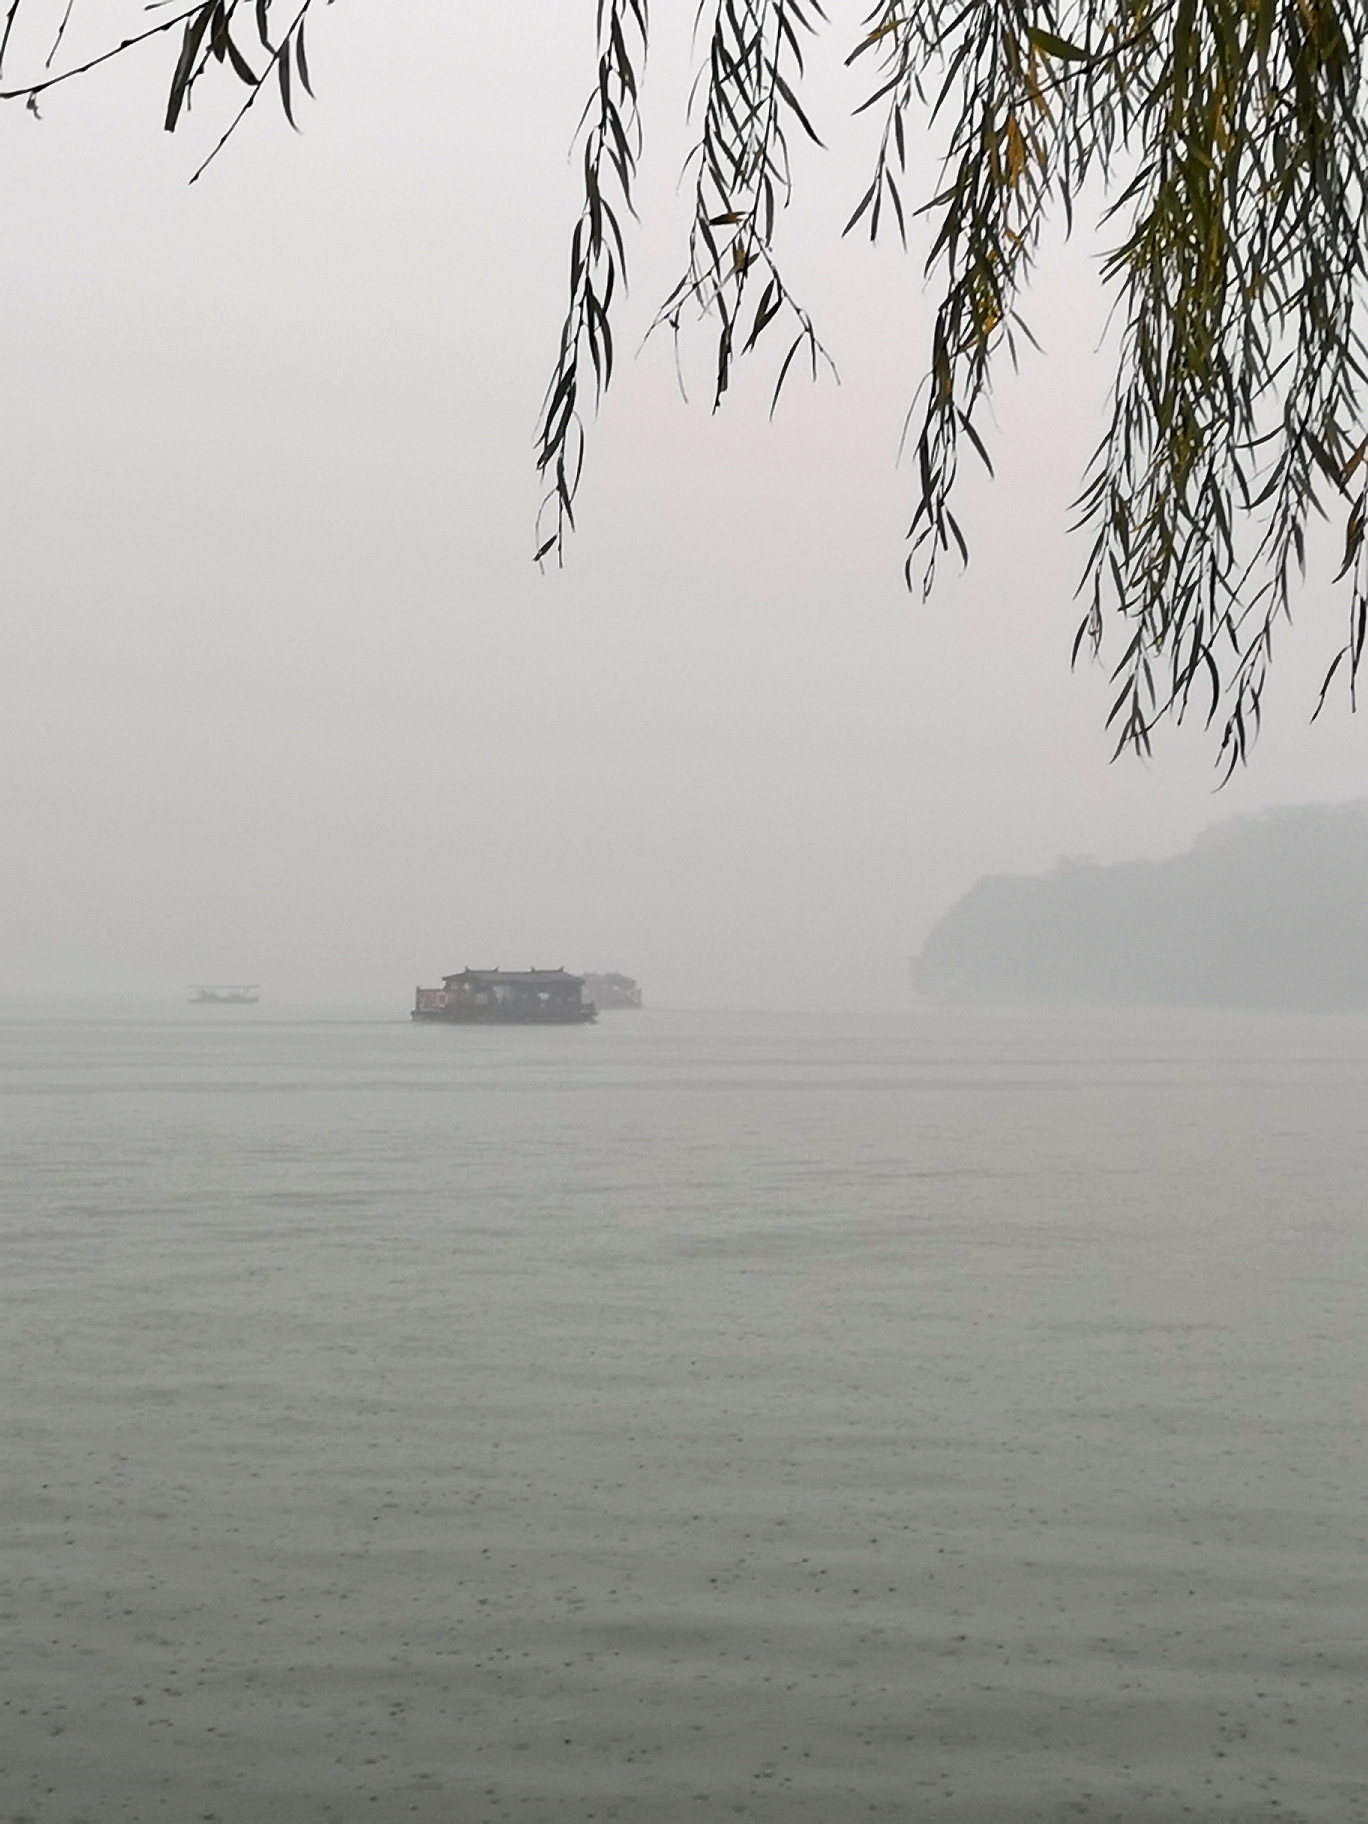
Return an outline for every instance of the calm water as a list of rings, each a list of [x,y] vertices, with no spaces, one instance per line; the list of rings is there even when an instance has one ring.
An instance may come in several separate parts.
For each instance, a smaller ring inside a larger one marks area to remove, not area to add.
[[[0,1293],[3,1426],[0,1592],[0,1818],[7,1820],[596,1820],[847,1824],[848,1820],[1368,1819],[1368,1312],[1368,1021],[1220,1015],[871,1018],[617,1014],[591,1029],[492,1032],[189,1007],[169,1016],[0,1022]]]

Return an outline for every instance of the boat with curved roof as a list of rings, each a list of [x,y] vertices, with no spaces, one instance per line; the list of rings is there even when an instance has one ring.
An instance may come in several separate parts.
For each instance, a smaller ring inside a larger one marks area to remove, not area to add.
[[[593,1022],[598,1016],[594,1002],[583,999],[584,978],[567,972],[564,968],[517,971],[469,968],[443,978],[442,988],[417,988],[411,1017],[416,1020],[488,1024],[516,1023],[539,1024],[577,1024]]]

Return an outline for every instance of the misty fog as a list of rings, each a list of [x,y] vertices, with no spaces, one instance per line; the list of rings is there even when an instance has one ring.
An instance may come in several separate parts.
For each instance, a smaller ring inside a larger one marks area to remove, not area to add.
[[[1109,760],[1104,669],[1068,670],[1083,549],[1064,529],[1105,400],[1104,310],[1087,233],[1049,249],[1029,314],[1044,351],[998,381],[993,481],[966,473],[963,506],[973,557],[924,607],[900,577],[914,480],[895,459],[925,355],[931,307],[918,256],[839,237],[870,148],[869,129],[847,118],[863,83],[829,49],[813,92],[830,153],[803,149],[781,249],[840,369],[841,383],[794,381],[768,423],[776,357],[760,349],[716,418],[707,411],[708,336],[684,338],[685,404],[667,339],[642,337],[682,258],[687,21],[661,17],[647,80],[648,149],[616,381],[589,438],[589,471],[564,572],[534,569],[531,438],[557,332],[577,174],[567,155],[593,57],[587,15],[559,8],[512,55],[500,12],[413,3],[327,9],[310,39],[316,103],[301,102],[300,135],[263,104],[193,188],[187,180],[226,122],[210,89],[174,138],[159,130],[167,62],[163,43],[44,100],[42,117],[4,112],[6,574],[0,992],[23,999],[99,993],[175,998],[195,979],[259,978],[275,1003],[343,999],[402,1007],[414,981],[470,963],[628,969],[661,1005],[904,1005],[907,957],[979,874],[1171,853],[1221,815],[1361,793],[1363,734],[1339,693],[1309,727],[1321,672],[1342,637],[1342,608],[1313,580],[1280,647],[1255,761],[1216,799],[1215,740],[1198,726],[1163,731],[1153,763]]]

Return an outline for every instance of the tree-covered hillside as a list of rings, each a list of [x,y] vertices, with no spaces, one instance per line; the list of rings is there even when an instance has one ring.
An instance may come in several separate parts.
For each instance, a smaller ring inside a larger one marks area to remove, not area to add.
[[[936,999],[988,1002],[1059,1002],[1331,1007],[1368,1004],[1368,799],[1348,804],[1292,807],[1232,820],[1208,831],[1187,852],[1160,862],[1138,861],[1109,866],[1062,862],[1048,877],[1001,875],[982,878],[933,929],[912,969],[917,990]]]

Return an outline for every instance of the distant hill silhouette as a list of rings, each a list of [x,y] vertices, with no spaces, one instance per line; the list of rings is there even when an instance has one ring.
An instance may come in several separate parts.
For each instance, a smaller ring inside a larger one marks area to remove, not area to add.
[[[981,879],[933,929],[912,968],[915,987],[932,998],[975,1002],[1118,1003],[1331,1007],[1368,1005],[1368,799],[1347,804],[1290,807],[1235,819],[1208,830],[1188,851],[1164,861],[1098,866],[1064,861],[1048,876],[995,875]]]

